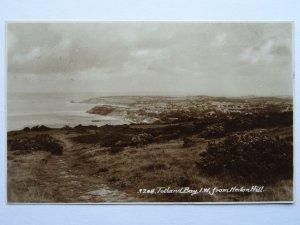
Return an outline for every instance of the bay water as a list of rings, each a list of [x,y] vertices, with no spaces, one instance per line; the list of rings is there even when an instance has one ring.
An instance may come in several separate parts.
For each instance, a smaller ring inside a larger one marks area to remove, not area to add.
[[[88,110],[95,106],[95,105],[88,103],[77,103],[82,100],[94,97],[99,97],[99,93],[32,93],[28,93],[15,92],[11,93],[7,93],[7,131],[23,129],[25,127],[32,127],[38,125],[44,125],[53,128],[59,128],[67,125],[72,127],[80,124],[85,125],[95,125],[99,126],[107,124],[115,125],[128,123],[121,118],[91,114],[87,113]]]

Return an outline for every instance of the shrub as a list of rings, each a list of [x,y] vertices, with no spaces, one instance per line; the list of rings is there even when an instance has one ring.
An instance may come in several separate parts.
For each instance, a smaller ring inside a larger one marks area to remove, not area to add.
[[[225,135],[224,128],[222,124],[218,124],[214,125],[211,125],[206,127],[206,129],[201,132],[202,136],[209,138],[214,138],[221,137]]]
[[[30,131],[30,128],[29,127],[25,127],[23,130],[23,131],[28,132]]]
[[[97,173],[103,173],[108,171],[108,168],[104,167],[102,167],[98,169]]]
[[[246,180],[260,182],[273,182],[280,178],[288,179],[293,177],[293,148],[292,143],[286,140],[277,138],[271,138],[267,136],[262,136],[258,134],[246,134],[242,135],[233,135],[228,137],[223,141],[219,143],[209,143],[208,147],[206,152],[200,154],[201,158],[199,162],[197,162],[198,167],[204,172],[210,175],[220,175],[228,173],[232,174],[235,177],[242,177]]]
[[[161,163],[151,163],[141,166],[141,168],[140,169],[147,172],[153,172],[159,170],[166,170],[167,168],[167,166],[165,164]]]
[[[138,134],[132,137],[130,143],[130,145],[134,146],[139,145],[144,145],[149,143],[153,140],[153,136],[150,134],[144,132],[139,134]]]
[[[113,155],[123,151],[124,149],[124,147],[119,147],[113,146],[115,147],[110,147],[108,151],[109,153]]]
[[[32,131],[47,131],[52,129],[46,126],[42,125],[40,126],[35,126],[30,129]]]
[[[130,143],[133,135],[133,133],[129,130],[122,129],[121,127],[109,128],[111,127],[102,127],[97,133],[93,134],[86,134],[78,136],[73,138],[74,141],[78,143],[92,144],[96,144],[97,143],[104,147],[124,147],[129,146]]]
[[[27,152],[42,150],[51,152],[51,154],[56,155],[61,155],[63,151],[63,148],[59,141],[51,136],[46,134],[41,134],[43,135],[37,135],[33,137],[29,138],[22,138],[14,140],[10,140],[8,144],[9,144],[9,149],[10,151],[14,151],[19,150]]]
[[[195,144],[194,140],[193,140],[190,138],[186,138],[188,137],[184,138],[183,143],[183,147],[186,148],[194,146]]]

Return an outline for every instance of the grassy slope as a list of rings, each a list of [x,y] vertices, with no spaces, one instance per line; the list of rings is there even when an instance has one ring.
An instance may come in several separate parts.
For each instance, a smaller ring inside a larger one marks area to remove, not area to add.
[[[265,187],[265,192],[261,194],[217,194],[212,196],[207,194],[195,195],[196,196],[174,194],[142,195],[137,193],[138,189],[145,188],[167,187],[178,188],[188,186],[192,188],[207,187],[218,187],[225,188],[233,186],[246,186],[257,185],[235,180],[229,176],[223,177],[210,177],[199,172],[195,163],[199,158],[199,154],[206,149],[208,140],[201,138],[196,135],[192,136],[196,144],[192,147],[184,148],[182,138],[162,141],[142,146],[128,146],[118,152],[111,152],[109,148],[96,143],[91,144],[74,142],[73,137],[84,134],[96,133],[94,130],[70,130],[54,129],[43,132],[59,138],[66,145],[62,156],[53,156],[46,152],[37,152],[26,154],[8,153],[8,202],[98,202],[102,200],[98,198],[80,199],[87,192],[95,190],[100,184],[104,184],[111,188],[123,191],[133,198],[128,198],[128,201],[139,201],[144,202],[159,201],[190,201],[194,202],[229,201],[287,201],[292,200],[292,180],[280,180],[274,185]],[[292,133],[291,128],[272,128],[264,131],[274,135],[283,135]],[[20,132],[9,133],[9,139],[38,135],[42,132]],[[113,201],[120,201],[117,196]],[[147,125],[144,125],[143,129],[147,129]]]

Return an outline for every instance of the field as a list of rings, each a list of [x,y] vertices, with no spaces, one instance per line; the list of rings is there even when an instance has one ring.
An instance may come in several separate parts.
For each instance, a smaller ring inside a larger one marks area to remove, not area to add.
[[[108,125],[98,127],[93,125],[72,127],[52,128],[41,126],[8,132],[8,203],[40,202],[63,203],[134,202],[246,202],[269,201],[293,201],[293,114],[292,99],[283,97],[249,97],[233,98],[201,96],[177,97],[149,96],[120,96],[118,97],[105,97],[83,100],[91,105],[89,113],[124,117],[130,124],[114,126]],[[188,190],[201,190],[209,187],[211,191],[192,194]],[[243,190],[244,189],[252,189],[252,192],[227,190]],[[186,190],[186,193],[176,193],[176,190]]]

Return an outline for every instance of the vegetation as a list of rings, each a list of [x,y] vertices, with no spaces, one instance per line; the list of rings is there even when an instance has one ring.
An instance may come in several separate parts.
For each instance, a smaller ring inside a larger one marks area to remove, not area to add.
[[[93,108],[95,114],[109,115],[113,113],[122,113],[140,118],[129,125],[84,126],[80,124],[74,127],[66,126],[60,129],[51,129],[44,126],[38,126],[8,133],[8,191],[9,201],[38,202],[37,198],[50,202],[94,202],[105,201],[105,199],[86,194],[104,185],[112,189],[124,191],[130,196],[126,201],[157,202],[182,202],[263,201],[289,201],[293,199],[293,113],[290,100],[273,98],[230,98],[196,97],[188,99],[177,98],[149,97],[120,98],[124,103],[135,108],[128,112],[120,112],[121,108],[104,106]],[[260,185],[265,187],[264,193],[219,193],[215,195],[192,195],[170,194],[144,195],[138,194],[138,189],[143,188],[169,187],[174,188],[189,187],[195,189],[203,187],[225,187]],[[145,123],[140,121],[148,117],[157,122]],[[25,169],[27,174],[16,174],[15,171]],[[43,192],[42,184],[47,184],[46,193]],[[120,194],[112,200],[121,201]],[[105,100],[110,101],[117,100],[112,97]],[[97,100],[90,100],[97,104]],[[157,99],[164,99],[160,103]],[[40,157],[39,154],[48,154]],[[36,194],[36,198],[30,197]]]
[[[9,140],[8,142],[9,146],[8,150],[11,151],[18,151],[29,152],[43,150],[43,151],[47,151],[54,155],[61,155],[63,152],[63,148],[60,142],[56,139],[47,134],[40,134],[42,135],[37,135],[33,137]]]
[[[223,176],[229,174],[233,177],[241,177],[246,181],[254,182],[264,184],[269,184],[274,183],[281,179],[292,179],[293,175],[293,150],[292,143],[285,139],[280,139],[279,137],[273,138],[255,133],[253,134],[232,135],[217,143],[209,143],[207,150],[200,154],[200,161],[196,163],[201,170],[209,175]]]

